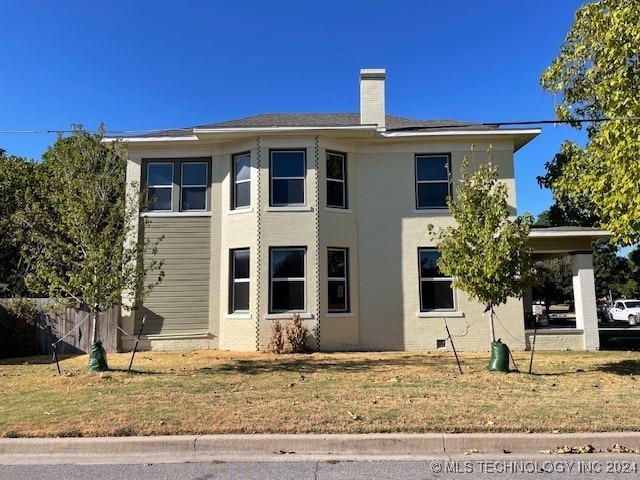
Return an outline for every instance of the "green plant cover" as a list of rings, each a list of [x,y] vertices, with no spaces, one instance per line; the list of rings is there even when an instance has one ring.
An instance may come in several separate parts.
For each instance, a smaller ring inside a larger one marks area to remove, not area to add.
[[[487,367],[487,370],[492,371],[508,372],[509,368],[509,349],[507,345],[503,343],[499,340],[492,342],[492,350],[491,348],[492,353],[491,358]]]
[[[106,356],[106,352],[102,345],[101,341],[97,341],[92,344],[90,353],[89,362],[89,366],[88,368],[89,372],[100,372],[108,370],[108,368]]]

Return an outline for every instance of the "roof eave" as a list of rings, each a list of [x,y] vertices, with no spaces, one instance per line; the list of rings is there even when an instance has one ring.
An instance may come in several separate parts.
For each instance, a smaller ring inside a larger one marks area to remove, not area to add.
[[[541,133],[541,129],[529,129],[507,130],[494,129],[490,130],[449,130],[436,129],[432,130],[392,131],[382,132],[381,136],[390,138],[413,137],[436,137],[449,136],[456,137],[460,136],[505,137],[509,137],[513,138],[514,144],[514,152],[521,148]]]

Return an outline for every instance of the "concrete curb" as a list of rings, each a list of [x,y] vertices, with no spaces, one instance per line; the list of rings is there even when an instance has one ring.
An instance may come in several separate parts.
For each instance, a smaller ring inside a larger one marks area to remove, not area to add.
[[[4,460],[14,463],[16,457],[24,456],[33,459],[49,457],[70,458],[103,458],[111,456],[168,456],[177,461],[196,458],[214,458],[218,456],[268,456],[288,454],[307,455],[385,456],[452,457],[471,453],[488,454],[537,454],[564,446],[575,447],[586,444],[603,451],[617,444],[633,450],[640,447],[640,433],[630,432],[606,433],[538,434],[376,434],[330,435],[315,434],[203,435],[144,437],[133,437],[0,439],[0,465]]]

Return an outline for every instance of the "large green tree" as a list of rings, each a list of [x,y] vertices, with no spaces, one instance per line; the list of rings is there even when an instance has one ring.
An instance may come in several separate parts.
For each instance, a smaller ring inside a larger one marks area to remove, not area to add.
[[[490,162],[481,164],[472,174],[469,170],[469,161],[465,157],[461,170],[461,181],[455,190],[455,199],[449,198],[447,202],[449,210],[455,221],[455,226],[437,229],[430,225],[431,234],[438,242],[439,257],[438,265],[443,274],[454,277],[452,287],[464,291],[479,302],[490,307],[490,338],[495,342],[494,319],[494,307],[506,303],[509,297],[521,297],[525,286],[531,284],[534,273],[528,239],[529,230],[533,220],[529,213],[519,217],[511,217],[507,202],[508,194],[506,185],[498,179],[498,168]]]
[[[560,157],[556,156],[546,167],[551,174],[548,182],[557,199],[574,199],[579,208],[587,208],[590,214],[600,219],[600,225],[613,233],[615,241],[625,245],[640,241],[640,120],[640,2],[636,0],[601,0],[583,5],[578,12],[559,54],[541,76],[542,87],[557,96],[556,116],[560,119],[569,121],[577,128],[587,124],[588,142],[584,148],[567,141],[561,148]],[[610,120],[587,123],[604,118]]]
[[[22,249],[26,241],[29,227],[24,217],[25,205],[30,204],[34,196],[38,194],[37,170],[39,165],[35,162],[19,157],[6,155],[4,150],[0,149],[0,282],[7,283],[13,295],[20,295],[25,293],[24,277],[28,267],[22,255]]]
[[[24,253],[31,265],[26,284],[37,289],[46,289],[51,297],[68,300],[92,307],[95,317],[99,311],[123,304],[123,293],[129,293],[139,298],[144,297],[156,284],[147,277],[153,272],[158,273],[158,282],[162,275],[161,263],[155,259],[156,246],[148,243],[132,241],[131,235],[135,232],[144,195],[135,187],[127,194],[125,175],[127,159],[126,149],[121,141],[103,142],[103,126],[97,134],[91,134],[78,125],[69,137],[61,137],[45,152],[38,174],[39,187],[44,194],[38,197],[36,205],[31,205],[33,227],[29,231],[29,241]],[[141,261],[145,251],[150,251],[152,260],[145,262]],[[95,320],[92,341],[96,340]]]

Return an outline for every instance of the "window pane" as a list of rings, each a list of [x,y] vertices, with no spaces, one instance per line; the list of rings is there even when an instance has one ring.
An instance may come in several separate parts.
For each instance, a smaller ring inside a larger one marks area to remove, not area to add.
[[[289,152],[283,151],[272,152],[272,175],[274,178],[279,177],[305,177],[305,161],[304,152],[300,151],[293,151]]]
[[[304,281],[289,281],[287,282],[272,282],[272,310],[275,311],[298,310],[304,310]]]
[[[332,154],[327,154],[326,158],[327,164],[327,179],[335,179],[344,180],[344,162],[343,164],[344,157],[338,155]]]
[[[207,185],[207,165],[204,163],[183,163],[182,168],[182,185]]]
[[[239,250],[234,252],[234,278],[236,279],[249,278],[249,250]]]
[[[149,164],[148,167],[148,180],[147,178],[148,185],[155,186],[168,186],[172,185],[173,179],[173,164],[168,163],[166,164]]]
[[[241,282],[237,283],[234,283],[233,300],[233,311],[244,310],[249,310],[249,282]]]
[[[422,291],[421,300],[421,310],[426,311],[440,309],[454,309],[453,292],[450,281],[422,281],[421,284]]]
[[[417,180],[448,180],[448,157],[444,156],[430,156],[426,157],[416,157]]]
[[[300,249],[294,249],[292,250],[272,250],[272,265],[271,270],[272,274],[272,278],[304,278],[305,274],[304,259],[304,250]]]
[[[420,250],[420,278],[433,277],[445,277],[440,271],[437,265],[437,260],[440,256],[440,253],[436,250]]]
[[[328,250],[328,277],[336,277],[341,278],[346,277],[346,265],[345,252],[341,250]]]
[[[278,205],[304,204],[304,180],[281,180],[273,179],[272,205]]]
[[[251,159],[250,155],[241,155],[235,157],[235,177],[236,181],[241,180],[250,180],[250,169]]]
[[[448,183],[422,183],[418,185],[418,208],[427,208],[434,207],[438,208],[442,207],[446,207],[446,199],[449,194]]]
[[[347,309],[346,300],[347,302],[346,286],[346,282],[342,281],[328,281],[328,310],[335,310],[344,311]]]
[[[149,187],[148,190],[149,210],[172,210],[172,188],[159,188]]]
[[[344,183],[335,181],[327,181],[327,205],[330,206],[344,208],[345,204],[344,199]]]
[[[195,210],[206,210],[206,187],[182,187],[182,204],[181,209],[182,211]]]
[[[236,184],[235,195],[235,208],[250,206],[250,182],[244,182],[242,183]]]

